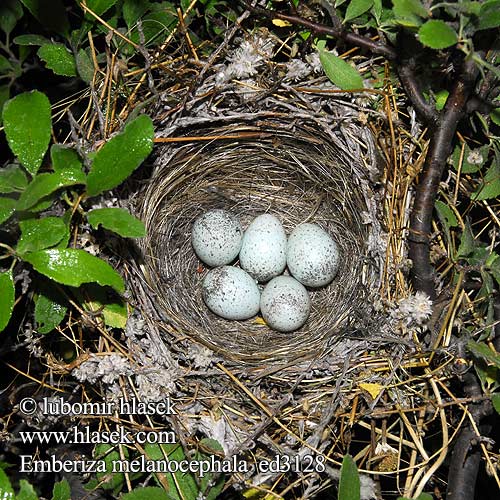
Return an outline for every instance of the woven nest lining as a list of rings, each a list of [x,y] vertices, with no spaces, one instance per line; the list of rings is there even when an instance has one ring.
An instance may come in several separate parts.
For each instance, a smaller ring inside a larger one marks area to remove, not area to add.
[[[241,139],[219,139],[208,142],[194,142],[178,147],[170,146],[157,156],[154,174],[140,198],[139,215],[146,224],[148,237],[143,240],[142,245],[148,279],[166,319],[175,329],[196,339],[227,358],[253,364],[318,356],[332,340],[358,327],[366,315],[368,293],[372,285],[373,272],[365,257],[368,226],[362,223],[361,216],[366,206],[360,183],[363,172],[359,159],[352,158],[347,148],[331,142],[329,138],[317,129],[307,125],[285,129],[285,123],[267,123],[255,126],[228,127],[209,131],[210,136],[240,135]],[[209,311],[204,304],[201,293],[201,283],[207,272],[193,252],[190,241],[192,222],[202,213],[211,208],[222,208],[238,214],[245,229],[252,219],[262,213],[272,213],[281,220],[288,235],[299,222],[314,222],[326,229],[339,243],[342,255],[340,269],[333,283],[319,290],[311,290],[312,311],[308,322],[298,331],[287,333],[274,331],[258,320],[236,321],[223,320]]]

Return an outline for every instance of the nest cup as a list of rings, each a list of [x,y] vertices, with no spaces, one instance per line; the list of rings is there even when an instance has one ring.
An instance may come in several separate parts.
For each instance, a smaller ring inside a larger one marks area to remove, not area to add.
[[[147,279],[154,292],[163,318],[179,333],[189,335],[226,358],[248,364],[258,365],[318,357],[335,340],[360,328],[367,315],[368,298],[373,273],[365,257],[368,226],[362,223],[361,214],[366,208],[361,183],[364,173],[360,160],[352,157],[347,145],[326,135],[312,125],[290,128],[289,123],[268,122],[260,125],[223,128],[188,132],[191,137],[197,132],[203,140],[160,148],[156,158],[153,176],[139,197],[137,211],[147,228],[147,236],[141,242]],[[305,222],[317,223],[331,234],[341,248],[341,264],[337,275],[331,284],[320,289],[310,289],[312,308],[308,322],[297,331],[285,333],[274,331],[257,318],[241,321],[227,321],[213,314],[203,303],[201,282],[208,271],[197,258],[191,246],[191,231],[193,222],[200,214],[215,208],[231,211],[239,217],[245,230],[253,218],[266,212],[279,217],[288,235],[297,224]],[[207,142],[206,135],[217,137]]]

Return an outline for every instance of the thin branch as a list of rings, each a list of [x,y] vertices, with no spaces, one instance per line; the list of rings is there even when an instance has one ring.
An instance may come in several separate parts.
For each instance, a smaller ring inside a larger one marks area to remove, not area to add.
[[[466,104],[478,74],[477,65],[471,60],[465,60],[460,74],[451,92],[444,110],[440,115],[430,143],[423,170],[418,187],[410,219],[409,254],[413,264],[413,279],[414,289],[426,292],[433,300],[435,296],[434,270],[430,262],[430,251],[429,242],[432,226],[432,216],[439,185],[446,163],[447,159],[451,152],[452,145],[457,126],[465,111]]]
[[[356,46],[367,50],[374,54],[383,56],[389,60],[395,60],[397,57],[397,51],[392,47],[383,43],[374,41],[367,37],[354,33],[346,31],[338,18],[332,18],[333,26],[327,26],[323,24],[317,23],[296,15],[283,14],[260,7],[251,5],[244,1],[240,2],[250,11],[261,15],[271,19],[279,19],[300,26],[310,29],[313,33],[318,34],[330,35],[334,37]]]

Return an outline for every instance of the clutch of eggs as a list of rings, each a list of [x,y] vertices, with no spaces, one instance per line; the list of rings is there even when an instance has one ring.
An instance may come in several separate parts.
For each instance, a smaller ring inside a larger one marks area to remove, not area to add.
[[[287,332],[300,328],[308,319],[311,308],[309,293],[305,287],[316,288],[328,285],[336,275],[340,260],[340,252],[338,246],[328,233],[318,225],[309,223],[299,224],[292,232],[288,240],[284,229],[278,218],[270,214],[264,214],[255,218],[244,233],[238,217],[225,210],[215,209],[206,212],[197,218],[193,225],[191,240],[196,255],[207,265],[214,268],[204,278],[202,288],[204,302],[212,312],[223,318],[231,320],[244,320],[253,317],[260,311],[268,326],[278,331]],[[241,268],[229,266],[238,257]],[[267,283],[261,295],[257,282]],[[280,276],[287,266],[291,276]]]

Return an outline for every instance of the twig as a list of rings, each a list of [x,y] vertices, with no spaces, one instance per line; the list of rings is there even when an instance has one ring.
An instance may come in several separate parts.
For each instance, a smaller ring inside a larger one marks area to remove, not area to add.
[[[414,288],[425,292],[434,300],[436,296],[434,278],[434,270],[430,261],[430,255],[429,240],[431,232],[432,216],[439,185],[448,156],[451,152],[452,144],[458,123],[464,114],[466,104],[478,74],[478,68],[473,60],[465,60],[460,74],[451,92],[444,110],[440,115],[431,139],[423,170],[417,190],[413,208],[410,219],[409,254],[413,264],[413,280]]]
[[[342,24],[338,18],[332,17],[333,26],[329,26],[311,21],[302,17],[294,15],[283,14],[260,7],[251,5],[244,1],[240,2],[250,11],[264,16],[270,19],[278,19],[283,20],[295,25],[306,27],[316,34],[330,35],[361,48],[365,49],[374,54],[381,55],[392,61],[397,59],[397,51],[392,47],[383,43],[374,41],[367,37],[354,33],[345,30]]]

